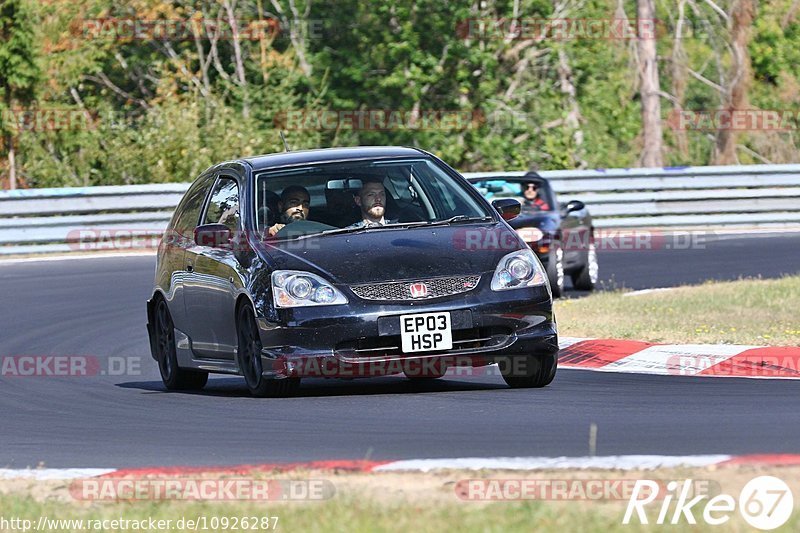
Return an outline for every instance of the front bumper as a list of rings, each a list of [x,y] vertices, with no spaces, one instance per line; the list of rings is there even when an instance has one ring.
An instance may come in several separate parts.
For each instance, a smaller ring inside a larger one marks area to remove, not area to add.
[[[392,374],[408,370],[409,365],[468,366],[483,366],[511,357],[556,355],[558,351],[557,329],[553,314],[550,295],[546,286],[495,292],[483,283],[476,290],[456,296],[416,302],[382,303],[360,299],[350,293],[348,305],[280,310],[282,321],[273,323],[259,319],[262,344],[262,364],[265,374],[275,377],[363,377]],[[400,350],[399,315],[450,311],[452,316],[453,349],[444,351],[404,353]]]

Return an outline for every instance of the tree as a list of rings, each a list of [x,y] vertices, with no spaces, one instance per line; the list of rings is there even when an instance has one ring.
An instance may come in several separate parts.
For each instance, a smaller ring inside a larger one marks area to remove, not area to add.
[[[40,74],[37,62],[37,53],[34,34],[35,18],[28,0],[4,0],[0,8],[0,95],[5,116],[15,116],[15,106],[28,106],[35,98],[35,90]],[[4,119],[0,124],[7,154],[9,174],[9,188],[16,189],[15,131],[19,124],[9,124]]]
[[[748,108],[748,92],[752,76],[748,47],[750,38],[750,31],[755,14],[755,5],[753,0],[737,0],[732,8],[731,19],[731,39],[732,65],[728,84],[724,88],[724,108],[731,113],[743,110]],[[714,163],[720,165],[737,164],[736,148],[737,144],[735,132],[727,128],[721,128],[717,131],[714,156]]]
[[[643,149],[641,156],[641,164],[646,167],[663,166],[663,144],[660,107],[660,89],[656,42],[654,36],[640,36],[638,43],[641,108],[642,118]],[[637,17],[640,24],[655,21],[655,9],[653,0],[637,0]]]

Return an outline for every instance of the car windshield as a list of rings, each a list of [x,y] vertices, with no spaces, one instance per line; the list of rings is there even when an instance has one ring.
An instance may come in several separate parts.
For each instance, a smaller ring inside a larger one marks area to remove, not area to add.
[[[548,211],[553,210],[555,203],[554,194],[547,181],[540,178],[530,177],[512,178],[494,177],[481,180],[471,180],[472,184],[479,190],[484,197],[491,201],[502,198],[514,198],[521,202],[523,212],[530,211]]]
[[[456,223],[493,220],[493,214],[462,185],[429,158],[413,159],[388,159],[318,164],[295,168],[261,172],[256,174],[255,217],[257,230],[279,239],[313,235],[375,230],[419,225]]]

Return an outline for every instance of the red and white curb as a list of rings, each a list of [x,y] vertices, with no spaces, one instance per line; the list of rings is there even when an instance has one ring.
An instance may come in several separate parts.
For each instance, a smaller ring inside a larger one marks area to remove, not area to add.
[[[591,339],[562,337],[560,341],[559,368],[657,375],[715,377],[728,377],[766,379],[800,379],[800,347],[768,347],[737,345],[690,344],[682,345],[656,344],[638,341],[610,339]]]
[[[584,457],[519,457],[418,459],[394,461],[347,460],[224,466],[134,468],[130,469],[77,468],[57,469],[0,469],[0,479],[61,480],[96,478],[146,478],[183,477],[193,475],[242,476],[256,473],[283,472],[299,470],[320,471],[343,471],[367,473],[374,472],[427,472],[439,470],[481,470],[488,469],[521,471],[598,469],[605,470],[650,470],[660,468],[751,465],[758,466],[800,466],[800,454],[771,454],[738,456],[718,454],[712,455],[667,456],[661,455],[631,455]]]

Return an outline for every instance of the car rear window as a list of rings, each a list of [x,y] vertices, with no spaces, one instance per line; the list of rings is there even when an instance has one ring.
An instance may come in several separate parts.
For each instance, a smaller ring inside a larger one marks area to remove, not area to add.
[[[203,204],[209,190],[214,182],[214,174],[208,174],[200,177],[193,183],[187,191],[176,209],[171,225],[174,231],[183,236],[191,236],[195,228],[198,224]]]
[[[236,231],[239,227],[239,192],[238,185],[235,179],[227,177],[220,177],[214,186],[204,217],[203,224],[223,224],[229,227],[232,231]]]

